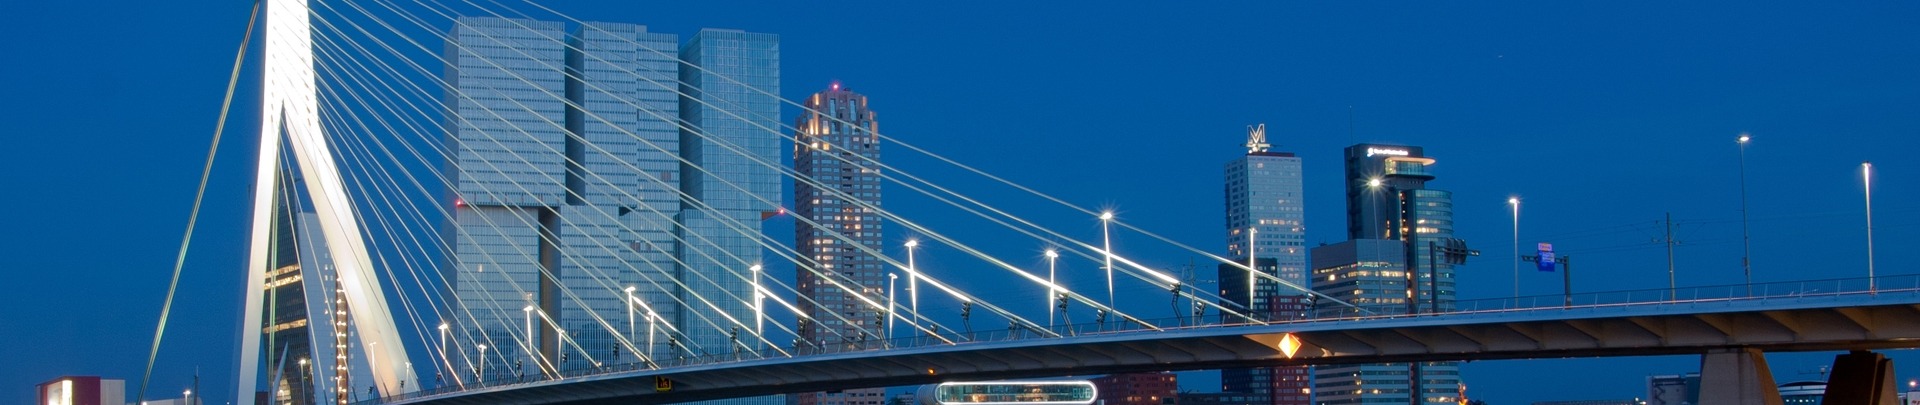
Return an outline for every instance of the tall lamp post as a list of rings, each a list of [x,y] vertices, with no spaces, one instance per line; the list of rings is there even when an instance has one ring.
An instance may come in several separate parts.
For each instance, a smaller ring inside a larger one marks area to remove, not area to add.
[[[533,327],[532,316],[534,309],[533,305],[528,305],[522,308],[525,315],[525,325],[527,336],[525,348],[528,360],[534,360],[538,365],[539,358],[535,357],[535,347],[537,338]]]
[[[1865,195],[1867,230],[1866,229],[1867,243],[1867,262],[1869,289],[1870,293],[1877,291],[1875,278],[1874,257],[1873,228],[1871,196],[1871,162],[1863,162],[1861,166],[1863,175],[1863,184],[1865,187]]]
[[[1516,197],[1510,197],[1507,201],[1511,207],[1512,213],[1512,229],[1513,241],[1512,248],[1514,261],[1512,265],[1513,279],[1513,297],[1517,298],[1520,296],[1519,283],[1519,264],[1521,260],[1519,248],[1518,222],[1519,218],[1520,200]]]
[[[1254,307],[1257,272],[1257,262],[1255,250],[1257,235],[1257,226],[1248,226],[1248,243],[1246,247],[1248,276],[1247,283],[1247,298],[1245,310],[1251,315],[1255,312]]]
[[[458,379],[458,373],[451,369],[452,364],[451,360],[447,357],[447,348],[449,337],[449,325],[443,321],[437,328],[440,333],[440,339],[438,351],[442,362],[448,368],[447,372],[454,372],[456,380]],[[299,363],[304,367],[307,363],[307,359],[302,358]],[[441,374],[437,370],[436,375]]]
[[[764,314],[763,299],[763,295],[760,283],[761,274],[763,267],[759,264],[755,264],[750,267],[750,273],[752,278],[753,298],[753,308],[755,312],[755,325],[754,332],[757,337],[763,334]]]
[[[478,351],[478,370],[476,373],[476,383],[484,384],[485,380],[485,376],[484,371],[487,360],[485,353],[488,348],[488,346],[484,344],[477,344],[476,347]]]
[[[1743,133],[1738,136],[1740,184],[1741,200],[1742,227],[1743,249],[1742,265],[1746,284],[1747,296],[1752,297],[1752,281],[1750,235],[1747,191],[1744,160],[1744,151],[1750,140],[1750,134]]]
[[[918,336],[918,327],[917,320],[918,316],[917,307],[917,270],[915,260],[915,251],[918,245],[917,240],[910,239],[905,244],[909,261],[908,262],[907,272],[909,275],[909,313],[910,335]]]
[[[1110,309],[1115,309],[1113,268],[1112,264],[1113,252],[1111,251],[1110,224],[1114,216],[1110,210],[1102,213],[1099,217],[1102,221],[1104,261],[1104,265],[1109,293],[1109,299],[1106,306]]]
[[[893,331],[895,308],[896,304],[895,295],[895,284],[897,280],[897,273],[889,273],[889,283],[888,287],[886,317],[885,325],[886,331],[883,345],[891,345],[891,341],[894,335]]]
[[[1045,302],[1049,315],[1048,326],[1050,330],[1054,328],[1055,316],[1055,311],[1054,304],[1055,296],[1059,294],[1059,290],[1057,286],[1056,271],[1056,262],[1059,255],[1054,249],[1049,248],[1044,253],[1049,265],[1048,289],[1049,289]]]
[[[635,338],[636,320],[636,304],[634,294],[638,287],[633,286],[629,286],[624,289],[626,299],[625,306],[628,317],[629,331],[627,338],[630,341]]]

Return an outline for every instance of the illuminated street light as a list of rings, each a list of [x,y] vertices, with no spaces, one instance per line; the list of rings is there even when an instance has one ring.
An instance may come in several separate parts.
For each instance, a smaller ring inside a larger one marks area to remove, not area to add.
[[[760,283],[762,266],[758,264],[750,266],[750,272],[752,277],[753,297],[753,308],[755,312],[755,326],[754,331],[757,336],[763,334],[764,315],[763,296]]]
[[[1256,281],[1257,275],[1255,250],[1257,234],[1257,226],[1249,226],[1248,231],[1248,242],[1246,247],[1248,276],[1247,283],[1247,299],[1245,309],[1251,314],[1254,310]]]
[[[530,360],[538,360],[534,357],[535,349],[535,338],[532,320],[532,316],[534,309],[533,305],[528,305],[522,308],[525,315],[525,321],[527,337],[525,350]]]
[[[887,298],[886,319],[885,325],[886,331],[884,344],[891,344],[891,340],[894,335],[893,329],[895,309],[895,284],[897,280],[897,273],[889,273],[889,281]]]
[[[1512,208],[1513,240],[1513,287],[1513,297],[1520,297],[1519,288],[1519,267],[1520,259],[1518,225],[1520,201],[1517,197],[1510,197],[1507,201]]]
[[[1055,250],[1050,248],[1043,252],[1049,263],[1048,293],[1045,302],[1049,315],[1048,326],[1050,330],[1054,327],[1055,312],[1053,299],[1060,292],[1057,286],[1056,273],[1056,263],[1059,256]]]
[[[476,382],[484,383],[484,370],[487,359],[485,356],[485,352],[488,348],[488,346],[484,344],[477,344],[476,346],[479,354],[478,356],[479,360],[478,371],[476,374]]]
[[[1738,137],[1740,185],[1741,201],[1743,250],[1742,264],[1746,285],[1747,295],[1752,297],[1751,243],[1750,238],[1747,190],[1745,172],[1744,151],[1750,140],[1750,135],[1742,132]]]
[[[1098,217],[1102,220],[1103,242],[1103,248],[1105,255],[1105,260],[1104,265],[1109,293],[1109,299],[1106,306],[1111,310],[1115,309],[1113,268],[1112,264],[1113,256],[1110,234],[1110,224],[1115,215],[1110,211],[1105,211]]]
[[[634,332],[636,328],[635,313],[635,298],[633,294],[638,288],[634,286],[629,286],[624,289],[626,298],[625,307],[628,317],[629,334],[627,336],[630,342],[634,337]]]
[[[440,333],[439,354],[443,362],[450,368],[452,364],[450,360],[447,356],[447,347],[449,339],[449,325],[443,321],[437,328]],[[307,363],[304,358],[299,361],[303,366]],[[455,378],[458,379],[458,373],[453,370],[447,370],[456,374]]]
[[[917,271],[915,261],[915,250],[918,245],[917,240],[910,239],[905,244],[909,261],[908,262],[907,272],[909,275],[910,315],[909,320],[912,334],[917,335],[918,331],[917,320],[918,316],[917,307]]]
[[[1871,293],[1876,291],[1874,260],[1874,247],[1872,230],[1873,230],[1871,190],[1871,162],[1864,162],[1861,164],[1863,176],[1863,184],[1865,188],[1866,212],[1867,230],[1866,234],[1867,240],[1867,260],[1869,291]]]

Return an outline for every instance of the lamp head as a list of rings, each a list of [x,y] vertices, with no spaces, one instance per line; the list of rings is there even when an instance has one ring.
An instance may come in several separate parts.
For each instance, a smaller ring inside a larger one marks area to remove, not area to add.
[[[1105,220],[1109,220],[1113,219],[1114,215],[1111,211],[1106,211],[1101,213],[1100,219]]]
[[[1377,188],[1383,185],[1383,180],[1379,178],[1372,178],[1367,181],[1366,185],[1371,188]]]
[[[1741,133],[1737,139],[1738,142],[1743,144],[1749,142],[1750,138],[1750,135],[1746,133]]]
[[[1047,258],[1052,259],[1059,257],[1058,253],[1052,249],[1048,249],[1043,253]]]
[[[905,244],[905,246],[909,248],[913,248],[918,246],[918,244],[917,240],[911,239],[909,239]]]

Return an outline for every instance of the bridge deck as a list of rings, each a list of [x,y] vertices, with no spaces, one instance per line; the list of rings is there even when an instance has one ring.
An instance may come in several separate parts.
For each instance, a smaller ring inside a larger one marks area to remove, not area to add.
[[[1454,313],[1241,325],[1220,325],[1078,334],[1070,337],[997,340],[609,372],[544,381],[512,383],[443,393],[427,393],[389,402],[426,405],[507,404],[653,404],[789,393],[972,380],[1289,365],[1697,354],[1726,348],[1757,348],[1769,352],[1920,347],[1920,288],[1816,295],[1578,306],[1563,308],[1496,309]],[[1289,332],[1303,343],[1293,359],[1285,356],[1275,346]],[[670,378],[673,388],[665,393],[655,391],[654,377]]]

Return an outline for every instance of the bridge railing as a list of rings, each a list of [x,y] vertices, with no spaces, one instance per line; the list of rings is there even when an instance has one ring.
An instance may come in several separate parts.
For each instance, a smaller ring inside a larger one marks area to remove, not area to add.
[[[395,397],[362,401],[372,403],[454,392],[481,387],[495,387],[613,373],[802,356],[878,351],[987,342],[997,342],[1163,330],[1270,324],[1305,324],[1534,311],[1590,311],[1595,309],[1660,305],[1721,306],[1759,304],[1789,300],[1828,299],[1865,299],[1884,294],[1920,295],[1920,274],[1815,280],[1577,293],[1444,301],[1436,314],[1423,302],[1417,314],[1398,304],[1370,311],[1347,311],[1309,303],[1304,313],[1319,313],[1319,317],[1296,316],[1273,319],[1209,316],[1192,316],[1143,319],[1132,318],[1034,327],[1016,325],[1000,328],[941,331],[936,336],[924,333],[894,338],[801,344],[776,350],[771,348],[751,350],[745,348],[729,353],[696,355],[688,354],[658,356],[652,364],[638,361],[593,364],[560,365],[558,375],[546,375],[534,369],[487,370],[488,378],[478,381],[466,375],[463,385],[444,383],[438,387]]]

